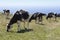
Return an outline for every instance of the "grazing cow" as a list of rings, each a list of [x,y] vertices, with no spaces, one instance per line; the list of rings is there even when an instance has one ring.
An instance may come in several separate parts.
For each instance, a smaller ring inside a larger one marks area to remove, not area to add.
[[[5,15],[6,10],[7,9],[3,10],[3,11]]]
[[[32,20],[35,20],[35,24],[38,18],[39,12],[37,12],[33,14],[29,20],[30,23]]]
[[[43,16],[47,15],[43,13],[41,13],[37,16],[39,17],[39,21],[42,21]]]
[[[42,22],[42,19],[44,15],[45,15],[47,14],[37,12],[33,14],[29,20],[30,23],[32,20],[35,20],[35,23],[38,19],[39,22]]]
[[[5,10],[7,9],[3,10],[5,15],[6,15],[6,19],[9,19],[9,17],[8,17],[10,13],[10,10]]]
[[[56,17],[60,17],[60,14],[55,13],[55,15]]]
[[[50,18],[50,20],[53,16],[54,18],[54,14],[55,13],[52,12],[48,13],[48,14],[46,18],[46,19]]]
[[[27,11],[22,10],[18,11],[17,11],[11,19],[8,25],[7,26],[7,31],[8,33],[11,27],[11,25],[14,25],[12,24],[17,23],[18,25],[18,33],[20,30],[20,22],[23,21],[24,23],[24,28],[25,26],[25,22],[29,17],[29,15]],[[25,27],[25,29],[26,29],[26,28]]]
[[[55,13],[55,22],[58,16],[59,18],[60,16],[60,14]]]
[[[38,18],[39,16],[38,20],[40,20],[38,21],[42,23],[43,19],[44,18],[42,17],[47,15],[43,13],[39,13]]]

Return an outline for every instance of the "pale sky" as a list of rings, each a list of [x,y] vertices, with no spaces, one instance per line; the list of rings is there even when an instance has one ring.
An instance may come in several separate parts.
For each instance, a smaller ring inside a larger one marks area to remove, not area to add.
[[[19,7],[17,6],[22,7],[37,7],[35,6],[40,7],[60,7],[60,0],[0,0],[0,7]]]
[[[60,14],[60,0],[0,0],[0,11],[2,11],[4,9],[10,9],[12,11],[10,12],[15,12],[17,10],[24,9],[30,11],[32,13],[33,12],[37,12],[37,11],[41,12],[45,12],[46,13],[51,11],[55,12],[59,12]]]

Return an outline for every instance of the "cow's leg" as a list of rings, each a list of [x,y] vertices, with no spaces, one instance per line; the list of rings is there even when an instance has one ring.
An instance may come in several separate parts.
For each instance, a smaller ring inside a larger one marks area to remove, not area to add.
[[[40,17],[38,17],[38,24],[40,21]]]
[[[57,21],[57,17],[55,15],[55,21]]]
[[[36,24],[36,20],[35,18],[35,22]]]
[[[42,24],[42,16],[40,16],[39,19],[39,23]]]
[[[6,15],[6,19],[9,19],[9,13],[5,13]]]
[[[41,25],[41,19],[40,17],[39,22]]]
[[[41,15],[41,24],[43,24],[43,17]]]
[[[17,21],[18,28],[18,32],[20,32],[21,29],[20,26],[21,21]]]
[[[27,22],[27,29],[29,29],[29,22]]]
[[[41,17],[39,17],[39,23],[41,23]]]
[[[33,19],[34,18],[31,18],[27,21],[31,22]]]
[[[41,15],[39,18],[39,22],[41,22]]]
[[[39,22],[39,18],[38,16],[36,20],[37,22],[36,21],[37,25]]]
[[[24,21],[24,28],[27,29],[25,26],[25,22],[26,23],[24,19],[23,23]]]
[[[37,23],[37,17],[35,20],[35,23]]]

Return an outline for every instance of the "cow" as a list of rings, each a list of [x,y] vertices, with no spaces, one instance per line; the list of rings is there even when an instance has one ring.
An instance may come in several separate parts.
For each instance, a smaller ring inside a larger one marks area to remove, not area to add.
[[[16,11],[16,13],[14,15],[11,19],[7,26],[7,32],[9,32],[11,27],[14,23],[17,23],[18,25],[18,32],[22,31],[21,30],[20,27],[20,23],[23,22],[24,22],[24,28],[27,29],[25,26],[25,21],[27,21],[29,17],[29,13],[28,12],[24,10],[19,10],[21,11]],[[28,23],[28,25],[29,25],[29,24]]]
[[[38,17],[40,18],[38,19],[40,23],[41,21],[41,24],[43,20],[43,16],[46,16],[46,14],[44,13],[39,13]]]
[[[35,13],[30,17],[29,22],[32,22],[30,21],[35,20],[35,24],[38,18],[39,12],[37,12]]]
[[[58,16],[59,18],[60,16],[60,14],[55,13],[55,22]]]
[[[53,12],[52,12],[48,13],[48,14],[46,18],[48,21],[49,17],[50,19],[55,16]]]
[[[6,19],[9,19],[10,10],[5,10],[7,9],[3,10],[5,15],[6,15]]]
[[[56,22],[57,20],[56,21],[57,17],[60,17],[60,15],[56,13],[51,12],[49,13],[48,14],[46,18],[47,20],[49,18],[51,21],[51,17],[52,19],[53,17]]]
[[[30,23],[32,20],[36,20],[35,21],[36,24],[37,20],[40,22],[42,22],[43,16],[46,15],[46,14],[38,12],[37,12],[33,14],[29,20]]]
[[[55,15],[56,17],[60,17],[60,14],[55,13]]]

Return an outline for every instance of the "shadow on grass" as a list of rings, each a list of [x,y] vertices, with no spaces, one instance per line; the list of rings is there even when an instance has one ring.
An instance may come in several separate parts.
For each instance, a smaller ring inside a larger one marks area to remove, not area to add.
[[[17,33],[23,33],[33,31],[33,29],[24,29],[26,30],[22,29],[24,30],[17,31]]]
[[[44,25],[46,24],[40,23],[38,24],[40,25]]]

